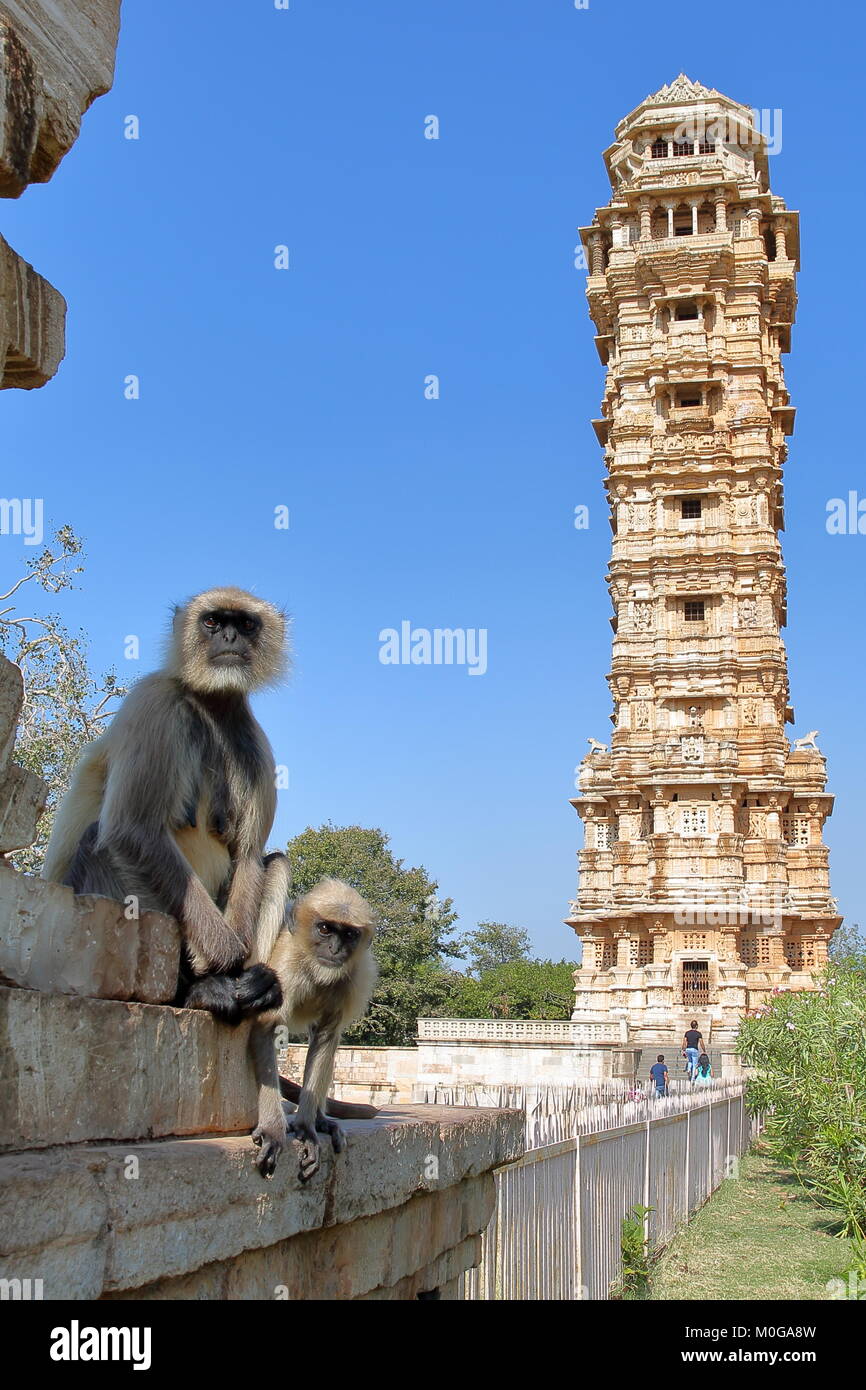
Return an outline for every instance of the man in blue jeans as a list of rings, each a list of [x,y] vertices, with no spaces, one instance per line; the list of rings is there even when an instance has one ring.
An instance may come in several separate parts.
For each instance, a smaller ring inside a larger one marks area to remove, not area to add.
[[[657,1097],[664,1097],[667,1092],[668,1074],[668,1070],[665,1064],[663,1054],[658,1054],[657,1061],[650,1069],[650,1076],[655,1085]]]
[[[683,1040],[683,1055],[687,1059],[690,1081],[694,1081],[697,1071],[699,1057],[705,1050],[702,1034],[698,1029],[697,1020],[692,1020],[690,1028],[685,1032]]]

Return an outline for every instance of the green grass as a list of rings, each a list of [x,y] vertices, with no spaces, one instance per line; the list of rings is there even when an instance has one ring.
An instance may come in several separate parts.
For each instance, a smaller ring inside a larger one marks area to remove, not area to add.
[[[761,1300],[796,1301],[828,1299],[827,1281],[843,1276],[853,1261],[849,1242],[833,1236],[832,1214],[814,1203],[791,1174],[758,1149],[742,1159],[739,1179],[728,1179],[658,1259],[653,1270],[648,1298],[655,1300]]]

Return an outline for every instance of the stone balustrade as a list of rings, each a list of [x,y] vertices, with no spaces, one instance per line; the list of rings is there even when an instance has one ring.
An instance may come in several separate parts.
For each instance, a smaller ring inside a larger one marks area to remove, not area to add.
[[[474,1019],[418,1018],[418,1041],[456,1041],[525,1043],[623,1043],[627,1041],[627,1030],[623,1022],[577,1023],[570,1020]]]

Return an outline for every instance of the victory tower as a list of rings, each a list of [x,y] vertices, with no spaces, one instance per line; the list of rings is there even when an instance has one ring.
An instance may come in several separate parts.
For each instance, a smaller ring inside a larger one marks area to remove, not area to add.
[[[611,746],[595,744],[581,766],[575,806],[585,825],[578,898],[567,921],[583,940],[583,964],[576,972],[576,1020],[591,1022],[626,1017],[636,1041],[669,1034],[695,1016],[717,1042],[733,1038],[739,1017],[778,988],[810,988],[840,918],[830,894],[828,856],[821,834],[833,800],[825,790],[826,766],[812,734],[789,745],[784,725],[792,720],[784,644],[786,590],[779,535],[783,525],[782,472],[794,419],[781,364],[795,316],[799,218],[768,187],[767,143],[753,111],[681,75],[623,119],[605,158],[614,194],[580,234],[588,256],[588,302],[607,376],[600,418],[592,423],[605,453],[613,542],[609,577],[614,635],[610,685],[614,707]]]

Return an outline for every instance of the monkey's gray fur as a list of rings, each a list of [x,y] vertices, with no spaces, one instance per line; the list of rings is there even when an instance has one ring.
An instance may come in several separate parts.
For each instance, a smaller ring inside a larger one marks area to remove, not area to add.
[[[42,876],[72,885],[76,892],[137,899],[139,910],[158,909],[175,917],[181,926],[192,977],[239,973],[252,948],[267,876],[262,857],[276,807],[274,760],[267,738],[250,710],[248,694],[281,679],[287,664],[286,619],[274,606],[242,590],[230,587],[207,590],[175,611],[166,665],[134,685],[105,733],[83,752],[69,789],[56,815]],[[273,977],[260,966],[240,987],[240,995],[225,1012],[202,991],[188,1001],[234,1019],[241,1014],[274,1001]],[[276,869],[277,893],[284,890],[284,874]]]

